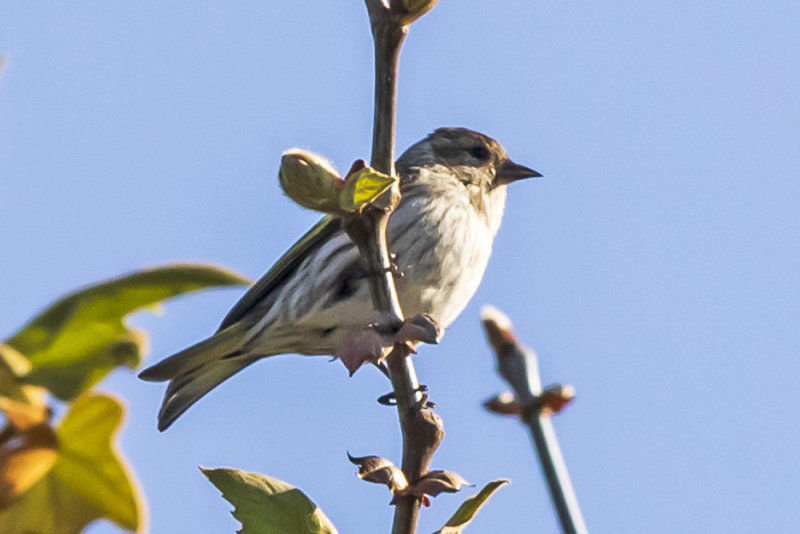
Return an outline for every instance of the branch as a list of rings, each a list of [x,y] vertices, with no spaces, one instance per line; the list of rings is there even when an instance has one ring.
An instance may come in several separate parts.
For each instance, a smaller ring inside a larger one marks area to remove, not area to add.
[[[510,319],[497,309],[487,306],[482,313],[482,320],[490,343],[496,353],[499,372],[515,392],[516,400],[508,401],[499,396],[487,403],[490,410],[498,413],[519,415],[522,421],[530,428],[543,471],[562,529],[565,534],[586,534],[587,530],[550,417],[565,407],[574,398],[574,392],[570,386],[552,386],[543,391],[536,354],[519,343],[513,333]]]
[[[407,32],[408,23],[432,7],[434,1],[414,2],[392,0],[391,7],[381,0],[365,0],[372,30],[375,54],[375,100],[371,167],[394,176],[394,157],[397,69],[400,50]],[[441,419],[428,409],[406,344],[396,344],[386,360],[396,400],[403,440],[402,469],[408,481],[413,485],[426,472],[433,454],[443,437],[444,431]],[[387,247],[386,230],[389,218],[401,198],[397,181],[384,196],[386,201],[368,206],[360,215],[345,219],[345,229],[357,245],[370,277],[370,289],[374,307],[378,316],[378,327],[388,333],[396,332],[402,326],[404,319],[395,288],[392,267]],[[411,495],[397,498],[392,534],[413,534],[416,530],[420,498]]]

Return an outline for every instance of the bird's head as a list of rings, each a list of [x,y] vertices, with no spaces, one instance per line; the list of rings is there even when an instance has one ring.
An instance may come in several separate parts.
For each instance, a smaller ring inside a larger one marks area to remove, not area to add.
[[[487,192],[523,178],[542,176],[537,171],[511,161],[504,148],[495,140],[483,134],[464,128],[445,127],[437,129],[427,137],[409,148],[400,158],[397,163],[397,170],[401,177],[412,176],[415,169],[426,168],[433,172],[451,174],[466,186],[477,186]]]

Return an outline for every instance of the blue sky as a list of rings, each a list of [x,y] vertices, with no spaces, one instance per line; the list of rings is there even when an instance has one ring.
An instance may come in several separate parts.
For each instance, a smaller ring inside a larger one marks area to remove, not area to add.
[[[412,28],[401,58],[398,129],[399,151],[440,125],[468,126],[500,139],[513,158],[542,172],[546,178],[514,185],[487,275],[474,300],[438,347],[422,349],[416,364],[445,422],[447,436],[433,463],[480,485],[500,476],[513,479],[480,514],[468,532],[555,532],[557,527],[525,429],[483,411],[480,402],[503,388],[477,320],[481,303],[494,303],[514,318],[519,336],[540,353],[544,381],[574,383],[579,398],[555,424],[589,528],[594,532],[791,532],[800,521],[800,444],[796,389],[800,360],[800,9],[798,2],[558,2],[445,0]],[[78,286],[146,266],[180,260],[215,262],[254,278],[261,275],[317,217],[281,196],[276,175],[280,152],[295,145],[323,153],[344,170],[354,158],[369,156],[373,59],[363,2],[89,2],[0,2],[0,50],[10,57],[0,81],[0,241],[0,339],[11,333],[48,302]],[[392,512],[385,489],[358,481],[344,452],[400,457],[396,413],[373,402],[389,385],[370,368],[349,379],[343,367],[321,358],[279,357],[249,368],[204,399],[163,435],[154,429],[163,388],[141,382],[129,371],[117,371],[102,387],[122,395],[131,406],[120,441],[148,497],[150,532],[234,532],[229,507],[196,467],[233,466],[277,476],[304,489],[344,532],[388,532]],[[169,302],[164,315],[138,314],[131,323],[150,332],[150,363],[210,334],[242,291],[229,288]],[[436,531],[467,493],[439,496],[423,514],[420,532]],[[117,532],[111,525],[97,524],[92,534]]]

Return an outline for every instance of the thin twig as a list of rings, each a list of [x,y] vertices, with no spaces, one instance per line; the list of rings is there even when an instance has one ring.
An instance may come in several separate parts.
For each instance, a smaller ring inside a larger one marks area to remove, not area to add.
[[[543,394],[537,358],[535,352],[521,345],[514,336],[510,319],[495,308],[486,307],[482,314],[482,320],[489,340],[497,356],[499,373],[510,385],[522,410],[520,418],[530,429],[543,471],[562,530],[566,534],[587,534],[587,530],[552,423],[550,416],[553,411],[558,411],[571,400],[571,393],[559,399],[557,395],[547,395],[552,390],[566,390],[562,387],[549,388]],[[551,406],[547,403],[548,397],[555,399]]]
[[[396,4],[391,8],[381,0],[365,0],[369,15],[375,47],[375,102],[371,167],[388,174],[394,174],[394,154],[397,65],[401,46],[407,31],[402,19],[407,13],[399,11]],[[410,483],[417,481],[427,470],[432,456],[441,441],[444,432],[440,418],[425,406],[419,382],[406,344],[396,344],[386,359],[396,399],[403,440],[402,469]],[[345,226],[348,233],[357,245],[368,272],[381,273],[370,277],[370,289],[380,328],[392,332],[397,331],[404,321],[396,291],[386,240],[386,230],[389,217],[399,201],[399,185],[395,184],[389,195],[388,206],[369,207],[359,216],[347,220]],[[420,500],[410,495],[397,498],[392,534],[413,534],[416,530]]]

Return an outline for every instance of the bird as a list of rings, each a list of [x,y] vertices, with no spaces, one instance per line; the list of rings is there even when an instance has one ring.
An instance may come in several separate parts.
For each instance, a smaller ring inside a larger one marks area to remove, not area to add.
[[[395,278],[398,300],[406,317],[424,314],[445,330],[465,308],[481,282],[491,254],[494,238],[500,227],[506,200],[506,186],[523,178],[543,176],[535,170],[512,161],[499,143],[487,135],[462,127],[441,127],[408,148],[395,163],[402,198],[388,220],[387,241],[396,271],[403,275]],[[169,381],[158,417],[158,430],[163,431],[200,398],[228,378],[261,358],[282,354],[334,355],[350,329],[364,327],[375,320],[367,276],[356,246],[344,229],[341,219],[328,215],[313,227],[229,310],[216,333],[144,370],[139,376],[146,381]]]

